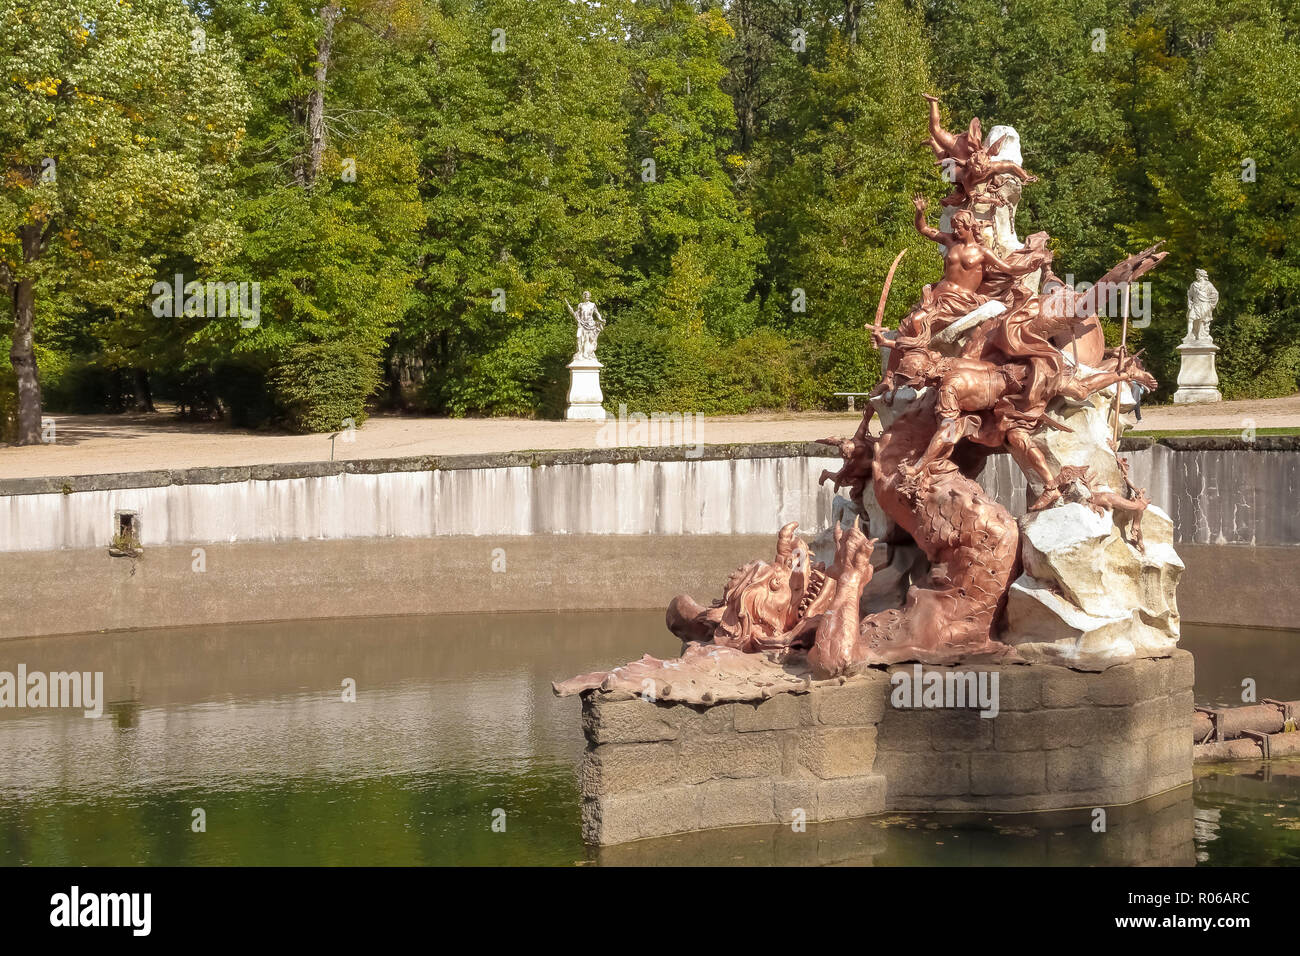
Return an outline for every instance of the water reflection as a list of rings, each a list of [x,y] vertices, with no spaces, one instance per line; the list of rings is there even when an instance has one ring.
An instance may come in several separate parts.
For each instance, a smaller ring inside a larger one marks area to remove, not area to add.
[[[1133,807],[1110,809],[1105,833],[1095,832],[1087,810],[1053,815],[902,815],[809,827],[799,835],[784,827],[725,830],[592,851],[580,842],[576,767],[583,745],[576,699],[555,700],[549,682],[651,653],[676,653],[660,612],[525,614],[277,623],[0,642],[0,669],[104,671],[107,707],[98,721],[74,711],[0,710],[0,864],[539,864],[605,863],[918,864],[1154,864],[1299,862],[1300,761],[1198,775],[1196,785]],[[1198,699],[1211,699],[1236,685],[1243,658],[1278,682],[1277,696],[1300,697],[1289,662],[1297,635],[1263,631],[1221,653],[1211,634],[1196,634]],[[190,829],[195,807],[206,811],[207,832]],[[343,702],[343,682],[356,681],[356,703]],[[506,832],[491,831],[492,814],[505,810]]]
[[[1180,645],[1195,656],[1195,699],[1199,706],[1238,706],[1242,704],[1243,680],[1249,677],[1255,681],[1257,699],[1271,698],[1283,700],[1300,699],[1300,632],[1253,628],[1229,628],[1217,626],[1183,624]]]
[[[1195,825],[1197,863],[1213,865],[1300,865],[1300,758],[1290,757],[1268,761],[1247,761],[1198,766],[1194,783],[1196,810]]]
[[[806,833],[796,833],[788,826],[733,828],[639,842],[594,850],[596,861],[608,865],[799,865],[1046,866],[1131,865],[1186,866],[1194,864],[1192,787],[1184,787],[1134,805],[1107,809],[1103,825],[1090,809],[1034,814],[899,814],[809,826]]]

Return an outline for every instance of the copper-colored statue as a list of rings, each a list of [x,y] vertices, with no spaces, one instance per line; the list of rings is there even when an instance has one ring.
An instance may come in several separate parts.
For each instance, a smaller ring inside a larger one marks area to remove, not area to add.
[[[1001,175],[1014,175],[1025,184],[1037,182],[1038,178],[1028,173],[1015,161],[991,159],[998,153],[1005,140],[1003,136],[988,147],[976,147],[966,159],[952,157],[950,161],[956,170],[954,179],[957,189],[941,202],[947,206],[960,206],[971,200],[980,199],[993,205],[1004,205],[1007,199],[987,191],[984,196],[979,195],[978,187]]]
[[[808,650],[826,626],[843,629],[851,606],[854,632],[857,626],[857,608],[862,591],[871,578],[870,556],[876,540],[867,538],[856,524],[847,531],[835,528],[836,558],[829,570],[820,562],[812,564],[808,547],[795,534],[797,523],[791,522],[779,530],[775,562],[754,561],[736,570],[725,584],[723,596],[705,609],[685,595],[679,595],[669,606],[667,617],[668,628],[684,641],[704,641],[750,653],[764,651],[782,655],[789,650]]]
[[[958,319],[994,301],[985,288],[994,282],[1024,275],[1042,267],[1052,256],[1043,249],[1035,250],[1013,262],[1004,261],[979,240],[974,217],[968,209],[959,210],[952,217],[952,232],[946,233],[930,227],[926,221],[927,200],[918,194],[913,199],[916,229],[919,234],[945,247],[944,272],[939,282],[925,287],[922,299],[901,323],[896,345],[901,348],[928,344],[932,335],[942,331]],[[882,329],[872,329],[873,341],[879,348],[888,344]]]
[[[1111,441],[1111,448],[1116,454],[1116,460],[1125,488],[1125,493],[1103,490],[1095,490],[1088,484],[1089,497],[1084,503],[1099,515],[1108,509],[1127,516],[1129,535],[1133,546],[1140,552],[1145,552],[1145,548],[1141,525],[1142,517],[1151,501],[1145,488],[1137,487],[1132,483],[1128,458],[1118,455],[1118,442]]]
[[[1019,163],[1009,159],[996,159],[1009,138],[1003,135],[985,147],[979,117],[973,118],[966,132],[954,135],[943,128],[936,96],[922,94],[929,103],[929,145],[936,157],[936,165],[951,168],[955,190],[941,202],[946,206],[966,206],[975,199],[993,206],[1005,205],[1007,199],[991,190],[978,190],[981,186],[1000,176],[1012,175],[1025,184],[1037,182],[1037,178],[1026,172]]]
[[[876,439],[869,432],[870,416],[865,416],[854,436],[849,439],[831,438],[819,439],[818,443],[835,447],[846,462],[835,474],[824,469],[819,479],[819,484],[831,480],[836,491],[845,486],[849,489],[849,498],[861,507],[863,495],[872,478],[871,462]]]
[[[859,609],[872,575],[871,556],[876,541],[857,526],[835,529],[836,556],[829,569],[812,562],[792,523],[781,530],[775,563],[754,562],[733,573],[720,599],[707,609],[680,595],[668,609],[668,626],[685,640],[804,661],[814,677],[833,676],[865,665],[910,660],[938,663],[978,659],[1015,659],[1015,651],[995,637],[1011,583],[1019,572],[1020,529],[1016,519],[987,493],[977,480],[987,455],[1006,450],[1029,480],[1031,513],[1076,500],[1099,513],[1109,510],[1127,525],[1132,546],[1143,549],[1141,519],[1151,499],[1133,484],[1116,440],[1111,445],[1123,488],[1100,482],[1085,465],[1052,463],[1042,441],[1048,430],[1072,430],[1054,417],[1068,403],[1087,404],[1095,392],[1134,381],[1151,390],[1156,382],[1125,349],[1107,350],[1100,320],[1106,289],[1123,288],[1155,267],[1166,255],[1157,245],[1123,261],[1083,293],[1056,277],[1045,232],[1019,242],[1013,231],[1001,233],[999,256],[980,233],[999,198],[984,186],[1003,176],[1027,184],[1037,181],[1017,162],[997,158],[1006,135],[986,146],[978,118],[958,135],[943,129],[936,98],[928,96],[930,146],[938,159],[958,170],[950,233],[927,225],[925,198],[914,197],[916,230],[944,248],[944,272],[890,334],[882,323],[889,289],[901,252],[886,277],[871,335],[876,347],[890,349],[889,361],[855,436],[822,441],[838,448],[846,463],[835,473],[824,471],[820,479],[845,488],[861,514],[868,488],[890,522],[890,547],[911,540],[928,558],[929,571],[913,574],[903,605],[864,615]],[[882,420],[878,438],[868,428],[878,410]]]
[[[972,119],[967,130],[959,134],[954,135],[943,128],[937,97],[929,94],[921,94],[929,104],[929,135],[928,143],[938,160],[949,158],[966,159],[981,145],[983,137],[981,125],[978,116]]]

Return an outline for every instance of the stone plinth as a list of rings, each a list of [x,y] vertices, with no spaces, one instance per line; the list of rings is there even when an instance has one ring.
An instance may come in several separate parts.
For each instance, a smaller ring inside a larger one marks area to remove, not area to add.
[[[600,691],[583,693],[583,726],[589,744],[582,763],[583,839],[592,844],[612,844],[694,830],[743,825],[793,823],[797,809],[808,823],[868,816],[885,811],[885,779],[875,771],[877,726],[887,705],[889,685],[884,672],[876,671],[842,685],[822,686],[809,693],[780,693],[762,702],[698,706],[615,698]]]
[[[1182,404],[1217,402],[1223,399],[1217,387],[1218,381],[1214,360],[1218,349],[1210,340],[1197,341],[1184,341],[1177,349],[1180,354],[1180,368],[1177,380],[1178,388],[1173,397],[1174,404]]]
[[[571,375],[571,383],[567,397],[568,405],[565,416],[567,420],[605,420],[608,416],[602,405],[603,395],[600,385],[599,371],[604,365],[594,358],[588,359],[576,356],[568,365]]]
[[[1123,805],[1190,783],[1192,778],[1193,660],[1189,652],[1177,648],[1169,658],[1138,660],[1091,674],[1049,664],[1000,667],[999,715],[985,719],[975,711],[887,709],[879,731],[876,769],[887,778],[889,810],[1032,811]]]
[[[876,668],[847,680],[810,684],[805,692],[782,692],[760,702],[707,706],[649,701],[595,690],[582,694],[583,727],[589,744],[582,762],[583,836],[590,844],[607,845],[695,830],[757,824],[789,826],[801,816],[809,823],[843,820],[894,810],[1031,811],[1129,804],[1189,783],[1192,777],[1193,661],[1188,652],[1174,649],[1170,658],[1138,660],[1091,674],[1049,664],[924,669],[926,673],[991,671],[998,673],[998,714],[985,719],[974,709],[903,709],[892,706],[890,674]],[[912,673],[913,664],[893,667]]]

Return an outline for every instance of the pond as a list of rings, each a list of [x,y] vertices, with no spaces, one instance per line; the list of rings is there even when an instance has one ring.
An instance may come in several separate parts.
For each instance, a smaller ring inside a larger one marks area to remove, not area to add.
[[[103,671],[105,715],[89,720],[78,710],[0,710],[0,863],[7,865],[446,865],[636,863],[1112,864],[1300,864],[1300,760],[1198,768],[1194,786],[1110,813],[1107,834],[1099,839],[1084,811],[1031,815],[904,814],[815,826],[798,835],[786,827],[742,828],[591,850],[580,841],[577,766],[584,746],[577,699],[554,699],[549,682],[651,653],[672,656],[679,647],[656,611],[304,621],[16,640],[0,643],[0,671]],[[1258,680],[1260,697],[1300,698],[1299,632],[1187,627],[1183,644],[1197,656],[1197,702],[1239,703],[1243,677]],[[354,681],[355,703],[342,699]]]

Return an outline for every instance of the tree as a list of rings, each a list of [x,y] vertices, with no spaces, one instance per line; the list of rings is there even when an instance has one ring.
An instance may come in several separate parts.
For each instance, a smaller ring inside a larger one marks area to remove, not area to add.
[[[1171,257],[1155,277],[1156,314],[1170,319],[1141,333],[1140,340],[1164,359],[1166,389],[1171,391],[1178,364],[1173,350],[1182,334],[1186,289],[1196,268],[1206,268],[1222,293],[1213,334],[1222,347],[1219,370],[1223,391],[1230,397],[1289,395],[1300,385],[1300,246],[1293,227],[1300,213],[1300,156],[1295,147],[1293,130],[1300,128],[1300,21],[1282,16],[1282,5],[1264,0],[1237,0],[1229,5],[1192,2],[1141,22],[1135,38],[1136,86],[1133,126],[1142,130],[1144,145],[1136,165],[1146,185],[1142,217],[1127,228],[1136,249],[1153,236],[1167,239]]]
[[[234,238],[220,214],[230,161],[242,142],[245,93],[227,44],[206,36],[198,19],[178,0],[80,0],[0,0],[0,81],[8,86],[0,102],[0,274],[14,318],[10,357],[17,388],[17,443],[40,441],[41,392],[34,337],[38,298],[66,288],[84,301],[113,308],[132,308],[146,295],[162,238],[172,239],[197,260],[218,258]]]
[[[914,247],[895,280],[891,317],[937,273],[938,262],[912,232],[910,207],[902,200],[912,192],[939,184],[929,151],[924,148],[925,109],[919,93],[930,88],[927,45],[921,20],[898,0],[885,0],[847,15],[836,5],[808,23],[808,60],[790,93],[785,116],[758,140],[752,162],[761,172],[754,189],[755,219],[770,248],[769,267],[764,278],[768,320],[791,335],[831,346],[835,389],[863,389],[873,382],[876,369],[875,354],[863,329],[891,260],[902,246]]]
[[[631,177],[627,148],[628,115],[623,101],[628,55],[623,41],[625,2],[534,3],[529,0],[486,0],[473,3],[449,3],[431,15],[428,55],[420,59],[418,88],[407,90],[408,115],[419,134],[428,222],[421,245],[418,296],[402,332],[402,345],[427,357],[429,402],[454,414],[480,413],[532,415],[560,401],[568,378],[563,368],[574,348],[572,325],[562,300],[589,289],[606,315],[615,316],[627,298],[623,261],[639,231],[629,199]]]
[[[720,86],[727,70],[721,61],[725,45],[735,34],[719,9],[698,10],[693,3],[676,0],[670,3],[637,5],[632,34],[636,57],[628,95],[633,116],[632,161],[640,175],[635,194],[643,222],[643,238],[630,262],[643,278],[639,296],[650,319],[684,337],[709,333],[730,339],[749,331],[756,308],[749,301],[762,248],[731,177],[741,169],[740,157],[729,155],[736,121],[733,102]]]
[[[263,319],[252,329],[223,317],[208,317],[186,333],[189,360],[210,368],[236,362],[236,380],[252,380],[255,392],[269,390],[278,408],[231,409],[250,423],[274,413],[296,430],[327,430],[364,421],[366,400],[379,384],[382,350],[409,305],[416,237],[425,218],[419,196],[420,173],[410,131],[385,94],[386,85],[407,80],[423,26],[423,9],[400,0],[364,0],[346,5],[336,0],[317,6],[306,0],[272,0],[255,6],[218,0],[211,21],[236,41],[254,94],[247,149],[239,157],[235,218],[243,226],[242,247],[227,268],[232,275],[261,284]],[[233,392],[227,404],[246,400]]]

